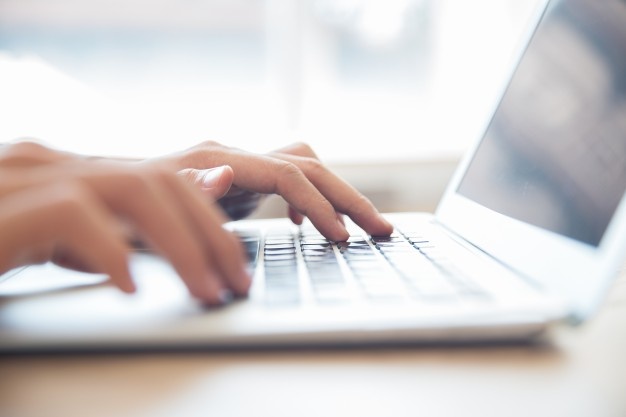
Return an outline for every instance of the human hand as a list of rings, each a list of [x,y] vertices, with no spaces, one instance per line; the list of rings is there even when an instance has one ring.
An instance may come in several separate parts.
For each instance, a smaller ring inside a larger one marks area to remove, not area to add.
[[[0,144],[0,168],[4,169],[9,168],[26,168],[56,163],[64,161],[74,160],[83,158],[77,155],[49,148],[38,143],[30,141],[23,141],[14,143]]]
[[[216,200],[217,202],[231,220],[240,220],[252,214],[258,207],[264,196],[257,192],[245,190],[233,184],[234,178],[234,172],[230,166],[225,165],[214,168],[202,169],[193,169],[189,168],[178,171],[178,174],[197,186],[209,199]]]
[[[347,239],[349,235],[340,217],[341,214],[346,214],[367,232],[373,235],[388,235],[394,229],[378,212],[367,198],[324,166],[311,148],[306,144],[298,143],[275,151],[265,155],[255,154],[208,141],[179,153],[167,156],[158,160],[172,165],[193,181],[200,185],[203,181],[202,176],[207,168],[227,166],[232,169],[232,187],[219,187],[219,193],[214,189],[205,191],[213,197],[221,197],[220,202],[227,212],[233,213],[238,217],[249,212],[255,208],[262,195],[275,193],[280,195],[289,203],[289,216],[294,223],[300,224],[306,215],[322,234],[330,239],[339,241]],[[229,180],[230,173],[226,173],[225,183]],[[223,196],[218,195],[223,191]]]
[[[17,266],[53,260],[59,263],[109,275],[112,282],[127,293],[135,290],[128,268],[129,247],[123,229],[128,222],[158,252],[170,261],[194,296],[212,304],[222,304],[226,289],[243,296],[249,288],[250,280],[245,270],[245,257],[237,239],[220,226],[225,220],[221,213],[207,202],[198,191],[170,170],[159,166],[104,161],[90,161],[31,144],[19,144],[4,146],[0,151],[0,227],[3,232],[0,238],[0,272]]]

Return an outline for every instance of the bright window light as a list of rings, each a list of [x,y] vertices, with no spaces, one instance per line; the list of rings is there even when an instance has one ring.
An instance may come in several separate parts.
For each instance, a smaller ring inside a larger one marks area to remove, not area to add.
[[[311,143],[326,161],[389,161],[458,156],[482,128],[506,78],[519,42],[539,1],[535,0],[275,0],[5,0],[0,2],[0,109],[0,142],[22,137],[35,137],[55,146],[81,152],[147,156],[171,152],[208,138],[255,151],[267,151],[298,139]]]

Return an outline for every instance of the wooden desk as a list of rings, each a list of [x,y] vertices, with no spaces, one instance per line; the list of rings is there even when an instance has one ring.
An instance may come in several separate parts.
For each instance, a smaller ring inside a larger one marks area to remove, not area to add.
[[[76,356],[0,357],[0,417],[26,417],[173,416],[180,417],[211,416],[270,416],[274,417],[329,416],[477,416],[626,417],[626,276],[618,281],[602,311],[584,327],[556,329],[549,344],[541,346],[389,349],[239,353],[147,354],[102,356],[94,355]]]

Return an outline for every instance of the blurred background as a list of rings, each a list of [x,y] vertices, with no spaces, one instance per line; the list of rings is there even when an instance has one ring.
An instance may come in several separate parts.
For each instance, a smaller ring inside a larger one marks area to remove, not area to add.
[[[541,0],[50,0],[0,0],[0,142],[31,136],[56,147],[83,153],[128,156],[151,156],[179,150],[207,139],[263,153],[297,140],[309,142],[325,162],[369,196],[382,211],[433,210],[461,154],[483,130]],[[282,204],[276,199],[261,210],[259,218],[284,214]]]

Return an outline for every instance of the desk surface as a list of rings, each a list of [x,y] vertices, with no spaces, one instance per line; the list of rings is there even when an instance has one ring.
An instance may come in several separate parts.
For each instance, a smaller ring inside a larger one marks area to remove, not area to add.
[[[135,416],[246,416],[392,416],[397,417],[421,415],[454,416],[559,416],[626,417],[626,284],[626,274],[622,274],[605,305],[598,315],[582,327],[555,329],[548,343],[537,346],[511,346],[313,351],[225,353],[36,356],[26,357],[12,356],[0,357],[0,416],[15,417],[61,416],[66,417]]]

